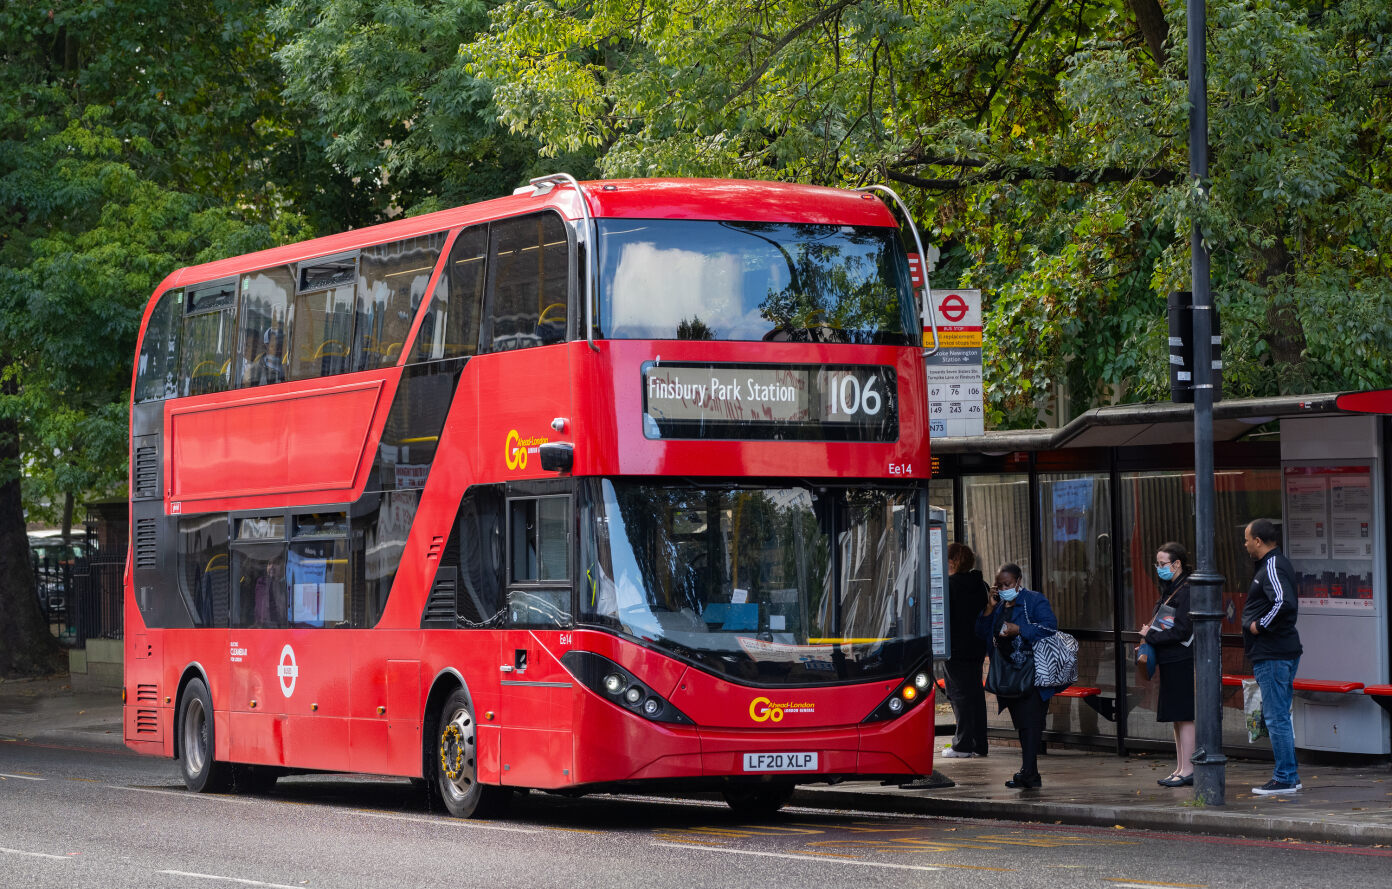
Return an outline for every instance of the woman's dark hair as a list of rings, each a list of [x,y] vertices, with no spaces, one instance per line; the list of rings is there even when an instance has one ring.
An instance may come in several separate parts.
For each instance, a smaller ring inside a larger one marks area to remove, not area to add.
[[[1188,552],[1184,546],[1178,542],[1171,541],[1163,544],[1158,548],[1158,552],[1164,552],[1172,561],[1181,563],[1184,573],[1190,570],[1191,564]]]
[[[947,549],[947,560],[958,562],[958,572],[968,572],[975,566],[975,556],[972,550],[966,545],[955,541],[950,543]]]
[[[1017,565],[1013,563],[1005,563],[998,569],[998,573],[1004,573],[1009,575],[1014,578],[1018,583],[1023,577],[1021,568]]]

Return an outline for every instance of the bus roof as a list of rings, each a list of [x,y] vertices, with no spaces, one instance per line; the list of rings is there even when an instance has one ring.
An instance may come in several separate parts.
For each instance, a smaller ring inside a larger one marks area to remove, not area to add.
[[[880,199],[872,194],[825,187],[753,180],[685,179],[628,179],[582,182],[593,215],[600,218],[707,219],[752,222],[893,226],[898,224]],[[571,219],[581,218],[581,210],[571,187],[561,186],[539,195],[526,189],[518,194],[174,270],[156,290],[213,280],[263,268],[337,254],[365,246],[409,238],[552,207]]]

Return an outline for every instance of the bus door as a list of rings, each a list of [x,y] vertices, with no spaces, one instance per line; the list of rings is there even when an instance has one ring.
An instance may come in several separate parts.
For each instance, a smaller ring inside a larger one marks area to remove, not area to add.
[[[231,602],[229,622],[243,658],[234,667],[232,729],[233,759],[248,762],[348,770],[348,647],[340,629],[348,625],[344,611],[347,574],[346,515],[342,513],[235,517],[231,554]]]
[[[572,741],[571,736],[574,689],[572,677],[560,663],[558,648],[573,626],[572,579],[574,512],[573,484],[569,480],[511,484],[507,501],[507,543],[506,628],[498,634],[499,651],[502,784],[533,787],[558,787],[573,783]]]

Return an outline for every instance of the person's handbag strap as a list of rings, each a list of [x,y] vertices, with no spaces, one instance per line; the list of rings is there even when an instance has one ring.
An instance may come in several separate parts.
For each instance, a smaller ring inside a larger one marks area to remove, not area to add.
[[[1056,633],[1057,629],[1052,629],[1035,624],[1029,616],[1027,604],[1026,600],[1021,599],[1021,606],[1023,614],[1024,614],[1025,622],[1037,628],[1048,630],[1050,634]]]

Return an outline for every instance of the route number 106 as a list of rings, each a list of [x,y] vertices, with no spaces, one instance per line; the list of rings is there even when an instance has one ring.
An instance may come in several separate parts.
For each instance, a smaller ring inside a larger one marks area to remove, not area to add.
[[[832,416],[843,414],[848,416],[860,413],[869,416],[875,416],[881,411],[883,404],[882,396],[877,390],[878,377],[871,376],[862,383],[854,374],[837,374],[831,376],[828,389],[829,407],[828,414]]]

